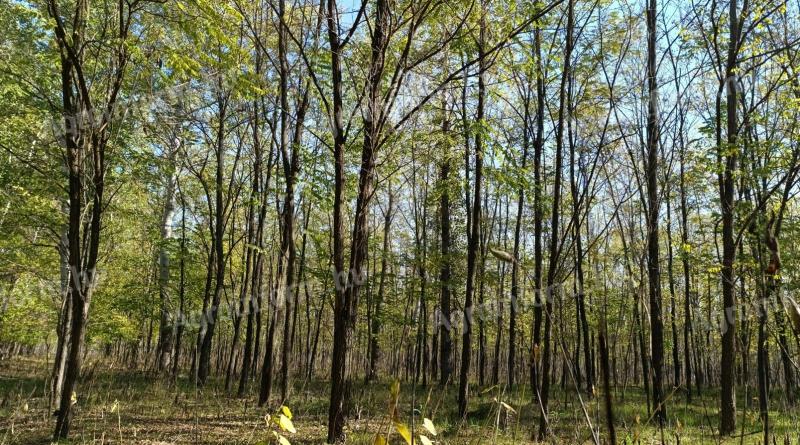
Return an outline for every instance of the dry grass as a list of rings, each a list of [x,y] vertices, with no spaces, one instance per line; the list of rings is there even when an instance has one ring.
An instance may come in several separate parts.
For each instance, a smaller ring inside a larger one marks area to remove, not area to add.
[[[126,370],[112,364],[87,365],[87,377],[80,387],[70,444],[255,444],[272,438],[264,420],[267,410],[256,406],[254,383],[248,397],[239,399],[224,394],[221,382],[213,382],[200,391],[187,379],[181,379],[175,384],[145,373]],[[538,406],[532,405],[524,387],[514,394],[504,394],[500,386],[474,391],[467,423],[457,421],[454,388],[418,387],[403,385],[399,408],[409,423],[413,396],[419,422],[423,416],[433,418],[439,430],[437,444],[528,443]],[[42,361],[16,359],[0,366],[0,444],[49,444],[54,424],[45,390],[47,367]],[[688,405],[683,395],[675,392],[669,406],[670,421],[663,436],[666,443],[719,443],[714,431],[716,424],[716,391],[708,391]],[[321,444],[325,439],[328,389],[326,382],[297,382],[288,404],[292,408],[297,434],[289,436],[294,444]],[[354,403],[348,427],[348,444],[371,444],[376,432],[387,432],[392,427],[386,415],[389,393],[386,384],[357,385],[353,389]],[[618,440],[630,443],[661,443],[661,433],[648,419],[645,400],[637,388],[623,390],[615,392]],[[551,398],[551,418],[553,434],[546,442],[568,444],[591,443],[591,436],[574,390],[556,388]],[[771,416],[777,444],[800,444],[800,421],[795,409],[784,405],[783,398],[775,394]],[[739,423],[743,433],[721,442],[731,444],[762,444],[761,424],[753,407],[743,410],[744,395],[741,387]],[[585,402],[593,424],[605,435],[600,399],[594,398]],[[499,399],[515,408],[515,414],[500,407]],[[397,434],[392,434],[391,444],[405,443]],[[272,412],[279,407],[275,401]]]

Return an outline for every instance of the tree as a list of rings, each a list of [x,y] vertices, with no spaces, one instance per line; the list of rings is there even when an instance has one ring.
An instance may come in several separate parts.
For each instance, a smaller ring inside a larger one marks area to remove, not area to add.
[[[473,313],[474,315],[473,298],[477,257],[481,232],[481,184],[482,180],[484,124],[485,78],[486,63],[485,59],[486,31],[486,3],[481,1],[481,12],[478,49],[478,99],[476,119],[478,125],[478,129],[474,136],[475,148],[474,183],[472,190],[473,200],[470,210],[470,227],[467,255],[467,271],[462,339],[462,347],[458,397],[458,413],[462,418],[466,416],[469,393],[469,373],[471,357]]]
[[[735,281],[734,264],[736,253],[736,244],[734,238],[735,196],[735,182],[734,173],[737,167],[738,154],[737,139],[738,128],[737,115],[737,99],[738,77],[737,68],[738,50],[740,43],[740,29],[736,0],[731,0],[729,6],[729,43],[724,82],[727,98],[727,144],[718,148],[723,165],[719,175],[720,199],[722,219],[722,299],[724,315],[721,356],[721,383],[720,433],[724,435],[732,434],[735,430],[735,418],[736,412],[734,370],[735,366],[736,300],[734,292]]]
[[[49,0],[46,5],[53,24],[54,39],[58,47],[61,71],[61,115],[64,123],[63,138],[68,175],[69,213],[67,239],[69,274],[69,289],[64,311],[71,312],[62,325],[65,350],[64,375],[53,440],[67,437],[70,429],[71,413],[77,382],[80,374],[87,319],[96,281],[103,211],[106,205],[104,193],[108,168],[107,160],[109,141],[116,127],[116,108],[127,72],[130,58],[127,42],[135,16],[134,10],[141,6],[139,1],[116,5],[116,10],[103,9],[96,15],[90,10],[88,0],[77,0],[69,14],[65,14],[56,0]],[[92,26],[111,29],[116,39],[112,46],[102,48],[97,60],[89,60],[89,54],[83,48],[84,44],[95,45],[87,36]],[[111,61],[104,76],[90,79],[87,74],[89,65],[101,61],[100,57]],[[83,213],[89,213],[88,227],[84,232]]]
[[[658,185],[658,162],[660,133],[658,111],[658,88],[656,56],[656,28],[657,6],[656,0],[649,0],[647,12],[648,34],[648,89],[647,160],[646,165],[647,187],[648,267],[648,283],[650,306],[651,339],[653,380],[652,384],[655,415],[662,426],[666,419],[666,408],[663,393],[663,357],[664,353],[663,336],[663,328],[659,254],[659,222],[660,199]]]
[[[548,425],[547,417],[551,374],[550,370],[551,362],[551,328],[554,316],[552,302],[555,294],[560,288],[557,278],[560,249],[559,244],[560,203],[561,195],[564,131],[565,126],[567,101],[572,100],[566,95],[571,72],[571,62],[573,46],[574,8],[574,0],[568,0],[567,9],[565,54],[559,93],[559,103],[556,127],[556,139],[552,206],[549,251],[549,259],[545,292],[544,313],[544,344],[540,401],[542,409],[542,414],[540,418],[538,435],[540,440],[544,439],[547,433]]]

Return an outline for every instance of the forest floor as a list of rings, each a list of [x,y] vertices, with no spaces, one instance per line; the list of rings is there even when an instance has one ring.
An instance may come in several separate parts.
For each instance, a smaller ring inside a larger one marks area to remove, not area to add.
[[[188,379],[180,379],[176,385],[143,372],[134,372],[107,364],[85,366],[86,377],[78,389],[76,410],[70,443],[113,444],[266,444],[273,437],[265,422],[265,414],[278,411],[276,404],[271,411],[256,406],[256,384],[251,385],[249,398],[234,398],[224,394],[222,382],[213,382],[198,392]],[[530,443],[531,429],[538,419],[538,406],[531,403],[524,384],[515,393],[507,393],[499,386],[473,389],[468,422],[458,423],[456,413],[456,387],[452,384],[443,390],[435,385],[425,387],[402,384],[398,410],[409,422],[412,403],[419,408],[415,422],[422,423],[423,417],[431,417],[438,430],[438,437],[426,433],[419,424],[414,429],[419,434],[424,433],[440,444],[505,444]],[[43,361],[17,359],[0,365],[0,444],[49,444],[54,421],[48,410],[48,400],[45,392],[47,368]],[[709,389],[687,405],[685,394],[677,390],[669,394],[669,421],[663,432],[664,443],[677,444],[711,443],[746,444],[763,443],[762,427],[757,414],[752,389],[739,388],[738,435],[721,441],[716,434],[718,392]],[[325,381],[296,381],[288,405],[292,411],[297,434],[286,434],[292,444],[324,443],[329,385]],[[353,387],[354,403],[347,433],[349,444],[372,444],[376,432],[387,433],[392,426],[387,413],[387,406],[391,396],[387,382],[364,385],[357,381]],[[661,432],[648,417],[643,390],[629,385],[624,391],[621,385],[614,395],[617,438],[620,443],[661,443]],[[551,416],[553,435],[545,442],[569,444],[591,443],[591,433],[575,390],[556,385],[551,396]],[[774,394],[770,418],[776,444],[800,444],[800,410],[786,406],[780,394]],[[606,434],[601,397],[587,399],[583,397],[592,424]],[[392,444],[405,443],[394,431],[389,438]],[[752,404],[742,410],[748,397]]]

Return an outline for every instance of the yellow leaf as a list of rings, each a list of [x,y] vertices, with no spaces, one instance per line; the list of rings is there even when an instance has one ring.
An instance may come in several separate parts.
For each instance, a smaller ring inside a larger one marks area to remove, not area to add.
[[[492,247],[488,247],[491,254],[501,261],[508,263],[514,263],[514,256],[508,252]]]
[[[284,415],[289,419],[291,420],[293,418],[292,413],[288,407],[284,405],[285,406],[281,406],[281,410]]]
[[[373,445],[387,445],[386,439],[380,434],[376,434],[373,443]]]
[[[73,405],[77,403],[77,396],[76,392],[73,391],[71,397],[71,404]]]
[[[424,435],[420,435],[420,441],[422,444],[423,445],[433,445],[433,442],[430,440]]]
[[[434,436],[438,435],[437,434],[437,431],[434,424],[433,423],[430,419],[426,418],[424,418],[423,423],[423,427]]]
[[[406,425],[402,423],[398,422],[394,422],[395,427],[397,431],[405,440],[409,445],[411,445],[412,441],[412,437],[410,432]]]
[[[287,431],[291,433],[296,433],[296,430],[292,422],[288,417],[283,414],[281,414],[279,418],[279,425],[282,430]]]
[[[397,398],[399,394],[400,390],[400,384],[399,380],[396,380],[391,384],[390,389],[390,393],[392,397]]]
[[[481,394],[485,394],[490,392],[494,390],[499,386],[497,385],[493,385],[495,386],[488,387],[481,391]]]
[[[279,435],[278,441],[280,445],[291,445],[290,441],[285,437],[281,435],[280,437]]]
[[[516,413],[516,411],[509,405],[504,402],[500,402],[503,407],[509,411],[513,413]]]

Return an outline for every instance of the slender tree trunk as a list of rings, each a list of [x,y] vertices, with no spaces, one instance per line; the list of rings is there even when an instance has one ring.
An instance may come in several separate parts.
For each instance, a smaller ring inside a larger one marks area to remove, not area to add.
[[[174,140],[169,142],[170,146],[167,155],[167,174],[164,195],[164,207],[161,222],[161,242],[158,258],[159,278],[158,282],[161,307],[161,313],[159,329],[157,370],[167,373],[170,369],[170,362],[173,355],[175,326],[170,312],[172,304],[170,300],[168,287],[170,275],[169,262],[169,255],[167,249],[167,241],[172,238],[172,221],[175,210],[175,192],[177,177],[177,170],[175,165],[175,159],[182,141],[176,136]]]
[[[576,162],[575,155],[574,131],[572,127],[573,119],[567,121],[568,139],[570,158],[570,183],[573,205],[573,214],[572,219],[575,254],[575,267],[576,323],[576,343],[575,366],[576,380],[579,386],[581,382],[580,359],[581,339],[583,343],[583,351],[584,371],[586,378],[586,393],[590,398],[593,393],[593,388],[591,350],[589,344],[589,329],[586,311],[584,285],[583,251],[581,231],[581,199],[575,165],[581,166],[582,162]],[[568,101],[567,106],[570,117],[575,113],[571,98],[572,96],[573,82],[571,76],[568,82]]]
[[[294,207],[295,183],[300,167],[300,154],[305,116],[309,100],[308,85],[306,84],[296,110],[294,133],[290,146],[289,137],[288,106],[288,78],[290,77],[286,43],[287,26],[284,19],[286,0],[281,0],[279,8],[280,23],[279,40],[280,86],[281,116],[281,147],[286,189],[283,210],[283,223],[281,255],[286,257],[286,284],[282,301],[284,309],[284,321],[281,370],[281,400],[284,401],[288,398],[291,343],[290,335],[291,317],[293,309],[291,300],[295,285],[296,246],[294,240]]]
[[[226,132],[225,124],[228,102],[228,98],[221,92],[218,98],[218,113],[219,125],[217,130],[216,151],[215,200],[215,218],[213,238],[213,246],[215,265],[215,282],[211,307],[205,312],[206,318],[205,323],[206,327],[200,347],[200,356],[198,364],[198,382],[201,386],[205,384],[210,374],[212,347],[212,342],[216,326],[225,277],[226,260],[224,252],[225,218],[227,204],[223,197],[224,161],[225,144],[224,139]]]
[[[735,346],[736,330],[735,310],[736,300],[734,292],[735,281],[734,266],[736,247],[734,235],[735,199],[735,173],[737,166],[738,151],[737,140],[738,127],[737,120],[737,80],[739,33],[740,29],[737,14],[737,0],[731,0],[729,6],[729,17],[730,37],[725,83],[727,94],[727,147],[717,147],[728,155],[723,156],[724,163],[720,181],[720,199],[721,203],[723,256],[722,261],[722,292],[724,321],[723,322],[721,365],[720,435],[729,435],[735,432],[735,416],[736,412],[734,371],[735,367]]]
[[[88,0],[80,0],[75,3],[73,12],[69,14],[72,29],[65,28],[65,21],[55,0],[47,0],[47,12],[52,19],[53,33],[60,57],[61,93],[62,106],[61,114],[64,124],[64,144],[66,165],[68,172],[68,194],[69,210],[66,242],[69,271],[69,302],[70,318],[62,317],[63,352],[66,356],[63,369],[64,375],[53,437],[54,442],[67,437],[69,433],[73,398],[81,370],[84,342],[89,309],[95,285],[102,223],[101,218],[107,204],[104,200],[106,165],[106,147],[109,139],[110,113],[105,114],[90,125],[78,121],[97,114],[97,110],[113,110],[123,83],[128,59],[126,43],[132,15],[129,8],[127,15],[122,4],[116,12],[119,17],[119,28],[111,31],[110,38],[114,43],[108,47],[108,58],[113,60],[109,76],[97,82],[107,81],[108,88],[105,102],[92,104],[91,92],[84,74],[86,52],[82,50],[90,12]]]
[[[66,352],[66,345],[70,335],[69,331],[71,324],[71,302],[69,289],[70,271],[69,263],[68,228],[62,234],[59,246],[61,295],[62,300],[57,333],[57,342],[53,365],[51,386],[50,403],[50,410],[54,411],[55,407],[60,406],[60,400],[65,372]],[[69,213],[69,208],[65,203],[64,207],[65,213]]]
[[[608,430],[609,444],[616,445],[616,435],[615,430],[612,398],[609,373],[609,360],[608,349],[606,339],[606,331],[605,326],[600,334],[599,344],[600,342],[601,367],[603,375],[603,385],[604,405],[606,417],[606,423]]]
[[[442,388],[450,381],[453,369],[452,357],[451,320],[451,258],[450,253],[451,235],[450,202],[449,188],[451,163],[447,150],[445,150],[440,169],[439,181],[440,193],[440,219],[441,253],[440,282],[441,287],[440,294],[440,303],[441,319],[437,324],[440,350],[439,355],[440,370],[439,375],[439,384]],[[442,127],[443,135],[448,135],[450,130],[446,107]]]
[[[648,282],[650,306],[652,378],[653,400],[656,418],[662,426],[666,420],[666,408],[663,393],[663,356],[664,352],[663,339],[662,300],[661,292],[659,254],[659,219],[660,201],[658,183],[658,160],[660,129],[659,131],[657,70],[656,59],[656,32],[657,0],[649,0],[647,12],[648,34],[648,92],[649,96],[648,107],[647,138],[647,203],[648,215],[647,219],[648,237]]]
[[[385,299],[386,289],[387,266],[390,247],[390,239],[391,225],[393,210],[393,195],[390,183],[388,193],[388,199],[387,208],[384,214],[383,239],[381,258],[381,268],[379,285],[372,317],[372,321],[370,337],[370,361],[368,375],[368,380],[373,380],[377,378],[377,366],[382,354],[378,338],[380,334],[382,326],[383,309],[382,307]]]
[[[241,322],[246,310],[249,312],[249,308],[248,295],[252,266],[255,255],[253,249],[247,248],[243,254],[244,255],[243,262],[244,268],[242,272],[242,282],[239,300],[237,308],[233,315],[233,335],[227,363],[225,382],[225,390],[228,394],[231,390],[232,382],[239,345]],[[256,208],[251,201],[247,211],[246,234],[247,246],[253,245],[255,233],[254,227],[255,223],[254,215]],[[243,358],[243,364],[247,360]],[[248,309],[245,308],[247,304]]]
[[[542,173],[542,163],[544,140],[544,104],[545,100],[544,77],[541,59],[541,26],[537,24],[534,31],[534,41],[536,64],[536,136],[534,144],[534,294],[535,302],[534,306],[533,343],[531,354],[530,369],[531,387],[538,401],[540,399],[539,384],[540,380],[537,372],[540,347],[543,297],[542,281],[543,255],[542,235],[543,231],[543,210],[542,199],[544,188]]]
[[[469,394],[469,375],[471,356],[471,342],[473,315],[473,296],[477,257],[481,228],[481,188],[483,160],[483,130],[478,130],[475,135],[475,163],[473,197],[470,220],[471,229],[468,242],[466,287],[464,307],[464,319],[462,337],[462,347],[458,397],[458,415],[462,418],[466,417]],[[486,65],[484,54],[485,48],[486,30],[485,5],[482,0],[479,48],[478,101],[476,118],[479,125],[484,125],[485,78],[485,69]]]
[[[679,343],[677,329],[677,312],[675,290],[675,281],[673,265],[674,261],[672,238],[672,222],[671,199],[671,186],[669,186],[670,190],[667,195],[667,228],[668,266],[669,289],[670,295],[670,313],[672,337],[673,381],[673,387],[678,388],[681,384],[681,366],[679,356]],[[669,183],[669,176],[666,181]]]
[[[680,140],[680,176],[679,180],[680,194],[681,228],[681,258],[683,273],[684,297],[684,322],[683,331],[684,373],[687,391],[687,402],[691,402],[692,394],[692,377],[695,376],[694,383],[698,387],[697,376],[693,372],[691,355],[693,338],[690,267],[689,256],[691,249],[688,237],[688,206],[685,179],[685,155],[686,149],[684,144],[683,129],[684,116],[681,110],[679,134]]]
[[[344,150],[345,138],[343,117],[342,80],[342,72],[340,56],[339,22],[338,9],[336,0],[327,0],[327,28],[331,59],[332,89],[332,128],[334,161],[335,165],[333,216],[333,263],[335,294],[333,347],[331,377],[331,392],[328,416],[327,442],[333,443],[343,437],[345,387],[347,378],[346,373],[346,357],[348,345],[348,319],[350,307],[346,292],[347,280],[340,280],[341,276],[346,273],[344,269],[343,207],[344,189]]]
[[[507,368],[507,379],[508,389],[513,390],[515,383],[515,373],[517,340],[516,335],[517,333],[516,322],[519,294],[519,270],[522,216],[524,209],[524,202],[525,198],[524,187],[520,186],[517,192],[517,205],[514,231],[513,260],[511,274],[511,298],[509,318],[509,344]],[[523,150],[520,165],[522,171],[526,170],[528,154],[530,142],[530,102],[529,97],[526,93],[524,104],[523,123]]]
[[[558,119],[556,125],[556,139],[554,177],[549,253],[549,266],[548,266],[544,325],[544,346],[542,372],[542,380],[540,398],[542,410],[542,415],[539,422],[538,440],[543,440],[547,436],[548,424],[548,407],[551,372],[551,344],[552,306],[553,294],[558,291],[557,278],[560,233],[559,228],[562,173],[564,129],[566,102],[571,99],[566,96],[567,84],[571,74],[571,61],[573,46],[574,6],[573,0],[568,0],[568,5],[566,29],[566,45],[564,63],[559,94],[559,102]]]
[[[343,439],[346,406],[348,402],[349,382],[346,363],[351,342],[351,335],[355,326],[360,289],[363,281],[364,265],[367,258],[369,233],[368,222],[368,211],[375,181],[376,153],[381,140],[383,126],[385,122],[384,95],[381,89],[384,75],[385,56],[390,36],[390,3],[386,0],[377,0],[374,10],[375,17],[372,23],[371,46],[371,56],[366,89],[367,93],[366,104],[368,112],[364,113],[364,136],[354,219],[351,241],[349,272],[343,271],[343,247],[341,243],[341,205],[344,174],[344,129],[342,115],[340,48],[341,43],[338,34],[338,13],[335,0],[328,0],[328,30],[333,78],[333,90],[334,154],[336,165],[334,204],[334,264],[338,290],[335,296],[334,313],[334,344],[332,357],[331,394],[328,418],[328,443]]]
[[[186,205],[183,194],[179,187],[178,192],[180,197],[181,215],[181,234],[179,264],[179,310],[175,336],[175,345],[173,350],[172,367],[171,371],[173,379],[177,379],[180,363],[179,365],[183,334],[185,327],[185,298],[186,282],[185,259],[187,255],[186,248]]]
[[[253,174],[251,193],[251,200],[259,204],[257,206],[251,205],[250,229],[254,231],[248,235],[250,244],[256,247],[252,251],[250,281],[250,294],[248,300],[247,318],[245,332],[245,340],[242,364],[242,369],[236,396],[242,398],[246,392],[248,382],[253,364],[258,359],[254,355],[254,319],[260,312],[261,278],[263,274],[263,229],[266,212],[266,201],[262,191],[263,171],[263,149],[261,143],[259,105],[258,101],[253,101],[253,149],[254,153]],[[260,73],[260,52],[256,53],[256,71]],[[270,177],[268,172],[267,177],[267,185]],[[271,162],[267,161],[268,170]],[[253,213],[257,208],[257,214]],[[270,152],[269,157],[273,157]]]

